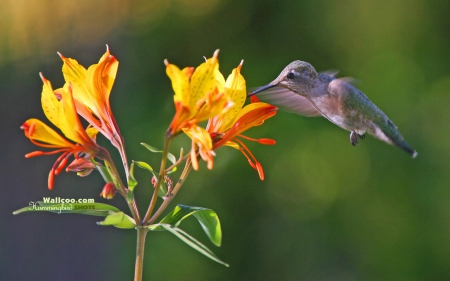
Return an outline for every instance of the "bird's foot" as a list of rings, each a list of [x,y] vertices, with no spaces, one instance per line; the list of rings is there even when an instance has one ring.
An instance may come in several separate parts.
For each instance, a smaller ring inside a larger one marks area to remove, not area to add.
[[[364,134],[361,135],[355,132],[356,131],[351,131],[350,136],[350,140],[352,145],[355,146],[358,144],[358,137],[362,140],[364,140],[365,136]]]
[[[355,146],[356,146],[358,142],[357,139],[357,134],[353,131],[351,131],[350,136],[350,140],[352,145]]]

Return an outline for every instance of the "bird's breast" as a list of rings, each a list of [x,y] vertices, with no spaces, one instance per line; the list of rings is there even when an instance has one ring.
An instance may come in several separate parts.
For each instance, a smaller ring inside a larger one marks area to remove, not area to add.
[[[333,123],[342,128],[346,130],[351,131],[355,130],[362,135],[367,130],[366,121],[364,117],[358,109],[348,108],[346,105],[345,100],[342,100],[342,96],[339,96],[328,94],[324,95],[311,98],[311,102],[322,114],[326,118]]]

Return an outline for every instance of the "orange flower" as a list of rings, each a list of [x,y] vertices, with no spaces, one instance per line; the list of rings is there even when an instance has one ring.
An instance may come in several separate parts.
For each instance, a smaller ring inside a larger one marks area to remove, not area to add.
[[[112,144],[120,150],[123,145],[123,141],[119,129],[112,112],[109,99],[110,94],[116,75],[118,67],[118,61],[110,52],[108,46],[106,52],[100,59],[98,63],[90,66],[87,70],[74,59],[64,57],[62,54],[58,53],[64,63],[62,69],[63,74],[67,85],[72,85],[73,98],[75,102],[77,112],[91,124],[95,128],[111,141]]]
[[[251,166],[258,171],[260,178],[264,180],[264,173],[261,165],[242,141],[238,137],[268,145],[272,145],[276,142],[271,139],[255,139],[247,137],[241,134],[252,127],[261,125],[267,119],[275,115],[277,108],[269,104],[260,102],[257,98],[252,98],[252,103],[244,107],[244,103],[247,95],[246,90],[245,80],[240,73],[242,62],[223,83],[224,95],[230,99],[233,103],[226,112],[223,112],[209,119],[206,130],[197,126],[188,130],[187,134],[192,138],[193,146],[191,150],[193,167],[197,166],[196,147],[197,145],[200,156],[207,162],[209,170],[213,168],[213,162],[214,150],[224,145],[233,147],[241,151],[248,160]]]
[[[262,138],[258,139],[250,138],[241,134],[252,127],[262,125],[265,120],[275,115],[277,110],[277,107],[260,101],[252,97],[252,103],[241,109],[233,122],[228,126],[214,129],[214,126],[207,127],[213,141],[213,150],[215,150],[223,145],[232,147],[241,151],[248,161],[251,166],[258,171],[259,176],[261,180],[264,180],[264,173],[261,165],[247,147],[238,137],[248,140],[257,142],[266,145],[273,145],[276,143],[274,139]],[[218,121],[222,117],[216,117],[215,120],[211,120],[209,124],[213,124]]]
[[[212,57],[195,69],[191,67],[187,67],[182,70],[165,60],[167,74],[171,80],[173,89],[175,93],[174,100],[176,112],[167,132],[167,136],[171,136],[183,130],[188,130],[193,127],[196,127],[198,123],[216,115],[226,112],[233,104],[229,98],[223,93],[223,76],[219,71],[218,54],[219,50],[217,50]]]
[[[25,135],[35,145],[47,148],[53,148],[57,150],[48,152],[36,151],[26,154],[25,158],[44,155],[50,155],[62,153],[60,157],[55,162],[49,174],[48,185],[49,189],[52,189],[54,184],[54,176],[58,174],[66,165],[68,161],[68,157],[72,155],[77,159],[82,157],[87,158],[96,156],[100,156],[102,148],[95,143],[94,138],[98,131],[92,127],[85,130],[82,126],[77,114],[73,97],[71,84],[68,84],[63,88],[53,91],[51,83],[40,74],[44,84],[42,94],[41,101],[44,112],[47,118],[57,127],[62,131],[66,138],[63,137],[38,119],[33,118],[26,121],[21,127],[24,131]],[[74,144],[66,139],[74,141]]]

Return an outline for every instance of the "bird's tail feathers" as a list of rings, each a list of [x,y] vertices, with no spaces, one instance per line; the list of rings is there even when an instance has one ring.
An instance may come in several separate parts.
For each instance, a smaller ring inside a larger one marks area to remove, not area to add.
[[[401,148],[407,152],[411,155],[413,159],[417,157],[418,153],[418,152],[411,147],[406,141],[402,140],[399,142],[392,141],[397,146]]]

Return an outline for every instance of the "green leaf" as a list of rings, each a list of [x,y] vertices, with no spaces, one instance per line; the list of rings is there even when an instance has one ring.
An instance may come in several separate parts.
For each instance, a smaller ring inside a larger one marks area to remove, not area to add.
[[[170,232],[176,236],[184,242],[199,252],[211,259],[227,267],[230,265],[221,260],[208,248],[200,242],[179,228],[173,226],[168,224],[158,224],[158,226],[159,226]]]
[[[148,164],[146,162],[140,161],[134,161],[133,159],[133,163],[135,164],[140,168],[148,170],[153,173],[154,178],[156,178],[158,177],[154,172],[153,168]],[[167,186],[164,181],[159,185],[158,196],[159,196],[162,198],[164,198],[166,196],[167,192]]]
[[[180,224],[182,220],[192,215],[197,219],[211,242],[217,246],[221,245],[222,234],[221,229],[220,221],[216,213],[212,210],[207,208],[187,206],[179,204],[175,208],[175,209],[160,221],[159,224],[167,224],[172,225],[176,227]],[[155,226],[155,229],[150,230],[163,230]]]
[[[121,211],[119,209],[113,206],[107,204],[99,203],[45,203],[42,201],[37,202],[30,202],[30,206],[22,208],[13,212],[14,215],[20,214],[26,212],[51,212],[61,214],[71,213],[98,216],[107,216]]]
[[[168,153],[167,157],[169,161],[173,164],[177,161],[175,156],[173,154],[169,153]]]
[[[150,151],[156,153],[162,153],[163,151],[164,150],[160,150],[150,145],[145,143],[141,143],[141,145],[142,145]],[[175,156],[169,152],[167,155],[167,159],[173,164],[177,161]],[[173,172],[176,171],[176,167],[175,167],[169,172]]]
[[[102,177],[106,183],[110,182],[114,182],[113,178],[108,168],[98,163],[95,163],[98,171],[99,171]]]
[[[145,143],[141,143],[141,145],[142,145],[150,151],[156,153],[162,153],[163,151],[164,150],[160,150],[150,145]]]
[[[176,171],[177,171],[177,166],[174,166],[172,170],[168,171],[167,174],[170,174]]]
[[[134,162],[133,162],[130,167],[129,173],[128,184],[128,188],[132,191],[133,191],[135,187],[138,183],[135,178],[134,175]]]
[[[152,172],[153,176],[154,174],[155,176],[153,168],[147,163],[142,161],[134,161],[133,159],[133,163],[135,163],[139,168],[148,170],[148,171]]]
[[[122,212],[116,212],[118,213],[111,214],[107,216],[106,217],[104,221],[98,222],[96,223],[99,225],[107,226],[108,225],[112,225],[118,228],[127,229],[131,229],[136,227],[136,225],[135,220],[130,217]]]

